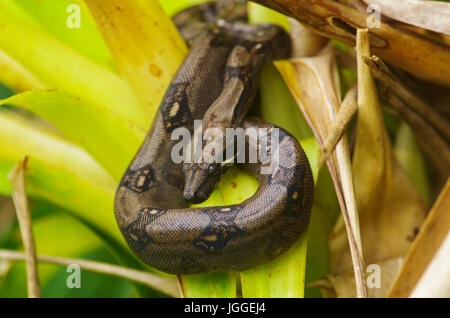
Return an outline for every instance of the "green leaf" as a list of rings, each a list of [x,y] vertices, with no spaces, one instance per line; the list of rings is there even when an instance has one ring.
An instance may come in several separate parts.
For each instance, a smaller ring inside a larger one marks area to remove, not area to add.
[[[0,155],[0,161],[6,164],[2,166],[2,172],[7,173],[16,162],[26,155],[67,171],[75,174],[87,180],[92,180],[94,185],[108,190],[113,193],[117,183],[107,174],[101,166],[96,162],[83,150],[64,138],[54,130],[34,120],[29,119],[14,112],[0,109],[0,138],[1,142]],[[0,193],[9,193],[11,189],[9,181],[5,178],[6,174],[2,174],[0,181]],[[60,186],[65,184],[60,183]]]
[[[309,287],[308,284],[318,281],[323,276],[329,273],[330,269],[329,242],[329,237],[335,223],[340,213],[340,207],[328,169],[325,168],[320,170],[317,180],[314,197],[314,201],[310,219],[308,243],[306,259],[305,288],[305,298],[321,297],[322,295],[319,289],[315,287]]]
[[[1,50],[0,51],[0,82],[2,83],[11,89],[19,92],[39,88],[43,88],[44,86],[32,73],[10,56]]]
[[[91,231],[69,216],[59,213],[60,208],[41,202],[32,208],[34,237],[38,254],[49,255],[56,255],[62,257],[80,258],[101,261],[113,264],[117,263],[105,249],[102,241]],[[127,280],[81,270],[81,289],[69,289],[66,284],[66,280],[69,274],[64,266],[43,263],[39,263],[38,268],[40,281],[44,297],[106,297],[122,296],[129,297],[133,291],[130,284]],[[4,282],[0,286],[0,297],[26,297],[26,281],[20,277],[26,277],[23,262],[16,262],[7,274]],[[39,218],[34,217],[38,209],[51,210],[49,214]],[[12,236],[21,237],[17,226]]]
[[[211,273],[196,275],[182,276],[182,280],[184,296],[188,298],[203,298],[207,297],[212,298],[236,298],[236,281],[237,275],[233,272],[226,272],[220,271]]]
[[[24,118],[10,111],[0,111],[0,140],[2,140],[2,147],[0,153],[0,193],[10,195],[12,189],[7,176],[14,164],[25,155],[29,156],[28,167],[26,176],[27,186],[27,192],[31,197],[42,198],[70,211],[78,218],[93,228],[110,246],[114,246],[123,261],[135,264],[136,260],[127,247],[121,234],[117,227],[113,213],[113,202],[116,183],[91,157],[82,150],[53,132],[30,120]]]
[[[82,0],[42,0],[38,1],[34,0],[13,0],[13,2],[18,8],[23,10],[38,25],[53,37],[58,39],[78,52],[87,57],[99,65],[110,70],[116,71],[115,65],[109,50],[100,34],[92,17]],[[70,28],[67,22],[70,21],[76,12],[69,10],[71,5],[77,5],[80,9],[79,15],[80,21],[80,28],[74,27]]]
[[[197,5],[201,3],[207,2],[212,0],[159,0],[160,5],[168,16],[172,16],[178,12],[192,6]]]
[[[81,288],[68,288],[66,284],[66,280],[71,273],[67,273],[66,268],[59,266],[57,272],[47,284],[42,289],[42,294],[44,298],[117,298],[125,297],[126,298],[135,296],[135,292],[131,283],[125,279],[82,270],[80,276]],[[79,255],[80,258],[109,263],[115,263],[115,261],[105,248],[100,248],[93,251]]]
[[[106,106],[119,115],[143,127],[149,127],[149,119],[144,108],[139,103],[127,83],[118,75],[101,67],[62,43],[11,10],[2,1],[0,3],[0,48],[29,71],[48,88],[57,88],[81,97],[86,100]]]
[[[252,23],[269,23],[281,25],[283,27],[287,30],[290,28],[288,18],[287,16],[280,13],[267,7],[253,2],[249,2],[248,5],[249,21]]]
[[[45,119],[51,123],[70,139],[86,150],[113,176],[115,180],[119,180],[144,138],[146,131],[123,118],[118,116],[107,108],[87,101],[65,92],[53,90],[35,90],[13,96],[0,102],[0,105],[8,104],[21,107],[28,110]]]
[[[66,215],[52,213],[41,217],[35,217],[37,210],[43,207],[47,209],[53,209],[46,203],[37,205],[31,204],[31,210],[33,218],[32,224],[36,247],[38,254],[55,255],[63,257],[76,257],[88,251],[98,248],[102,245],[101,241],[90,231],[83,226]],[[22,275],[26,278],[25,269],[21,262],[14,263],[12,271],[8,273],[5,282],[0,285],[0,298],[5,296],[12,297],[17,296],[26,297],[26,280],[18,279],[17,275]],[[39,278],[42,286],[44,287],[58,271],[60,268],[53,265],[39,264]],[[18,238],[18,241],[21,245],[20,230],[17,225],[11,234],[11,237]],[[12,295],[8,295],[10,289],[13,290]]]

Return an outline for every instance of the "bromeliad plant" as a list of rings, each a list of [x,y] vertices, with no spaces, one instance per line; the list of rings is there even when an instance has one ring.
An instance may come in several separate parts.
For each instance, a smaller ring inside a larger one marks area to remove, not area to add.
[[[78,1],[80,28],[68,28],[69,24],[77,26],[77,11],[70,11],[71,1],[47,1],[38,4],[34,1],[5,1],[0,4],[0,18],[2,22],[1,48],[2,82],[18,94],[5,99],[0,103],[28,110],[27,117],[11,108],[0,111],[0,131],[2,143],[0,158],[0,192],[8,196],[12,189],[6,175],[25,154],[29,159],[26,173],[28,195],[32,198],[43,199],[66,211],[87,226],[103,240],[100,244],[106,244],[121,265],[154,272],[135,258],[128,249],[115,223],[113,212],[113,197],[118,181],[140,145],[171,79],[188,50],[167,15],[156,1],[134,1]],[[287,255],[272,264],[240,274],[243,296],[303,296],[307,235]],[[184,296],[221,297],[236,297],[239,273],[218,273],[181,278]],[[235,168],[225,176],[218,189],[205,204],[224,205],[244,200],[257,189],[256,180]],[[37,252],[76,257],[80,251],[67,247],[70,252],[62,252],[54,247],[40,244],[41,239],[36,232]],[[280,106],[286,100],[293,105],[285,87],[281,86],[277,102]],[[165,10],[170,14],[180,9],[180,1],[164,2]],[[54,240],[62,239],[67,245],[73,244],[66,233],[62,238],[58,228],[53,228]],[[318,153],[314,141],[309,139],[307,147],[313,157]],[[286,117],[296,132],[303,133],[294,120]],[[279,83],[280,78],[268,73],[269,80]],[[51,273],[43,273],[44,283],[50,279]],[[46,122],[29,117],[30,112]],[[182,6],[191,5],[188,0]]]
[[[160,296],[172,289],[160,284],[176,285],[176,278],[157,272],[136,259],[128,249],[115,223],[113,212],[113,197],[119,180],[141,143],[170,81],[187,52],[187,48],[169,17],[180,9],[203,1],[109,0],[43,0],[3,0],[0,5],[0,81],[15,94],[0,101],[4,107],[0,111],[0,194],[10,196],[12,189],[6,175],[23,156],[28,156],[26,175],[28,196],[34,199],[33,222],[38,254],[77,257],[105,245],[119,265],[169,278],[145,287],[135,285],[140,296]],[[308,33],[315,57],[281,61],[264,69],[261,80],[261,115],[267,120],[288,130],[300,140],[309,158],[316,183],[315,202],[308,230],[289,252],[274,261],[240,273],[223,272],[179,277],[180,294],[189,297],[299,297],[320,295],[317,289],[304,287],[306,283],[314,282],[325,291],[354,296],[354,288],[339,286],[343,279],[352,281],[352,264],[355,269],[357,295],[365,296],[363,249],[370,262],[387,261],[386,271],[395,273],[391,263],[406,254],[411,242],[391,242],[392,249],[383,254],[376,242],[375,229],[383,228],[381,234],[389,237],[395,224],[407,224],[393,235],[393,241],[411,232],[422,223],[425,212],[424,198],[430,203],[430,188],[424,160],[411,132],[395,115],[386,115],[388,130],[401,135],[394,146],[402,165],[410,172],[409,176],[400,168],[391,148],[368,66],[358,61],[358,131],[353,164],[345,136],[327,162],[329,171],[321,169],[319,145],[324,146],[331,124],[339,110],[342,92],[350,90],[343,105],[356,105],[355,87],[351,88],[357,71],[338,69],[335,63],[333,45],[321,50],[327,40]],[[238,169],[232,169],[224,176],[217,189],[203,205],[226,205],[242,202],[257,190],[257,181]],[[253,22],[274,22],[290,28],[287,17],[251,3],[248,8]],[[43,289],[58,277],[62,285],[66,280],[53,269],[39,266]],[[366,35],[358,30],[358,57],[370,56]],[[19,277],[11,266],[1,276],[7,277],[0,287],[0,295],[9,296],[4,290],[11,286],[8,276]],[[0,239],[1,245],[17,247],[11,233]],[[327,241],[341,209],[343,215],[332,232],[336,240]],[[388,216],[392,206],[403,211],[400,215]],[[361,236],[372,244],[361,244]],[[381,221],[373,226],[374,217]]]

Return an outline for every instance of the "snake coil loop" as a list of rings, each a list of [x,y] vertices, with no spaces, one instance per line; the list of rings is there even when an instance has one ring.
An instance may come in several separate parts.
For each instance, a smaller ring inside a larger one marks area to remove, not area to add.
[[[243,270],[269,261],[288,250],[298,239],[308,224],[313,196],[313,181],[309,163],[298,141],[289,133],[258,118],[247,118],[247,113],[254,102],[262,65],[275,59],[288,58],[290,50],[289,36],[283,29],[272,24],[252,25],[246,23],[245,1],[233,1],[230,6],[220,1],[207,3],[190,8],[176,15],[173,19],[191,49],[172,81],[141,147],[122,178],[116,193],[114,211],[119,227],[132,251],[149,265],[163,271],[174,274],[192,274],[218,270]],[[201,202],[209,196],[229,165],[203,162],[178,164],[171,159],[171,151],[177,141],[172,140],[172,133],[178,128],[184,128],[193,133],[195,120],[203,120],[203,130],[214,127],[224,130],[230,127],[241,127],[245,129],[278,129],[278,141],[269,136],[264,141],[271,151],[279,151],[278,168],[271,173],[263,173],[264,162],[260,160],[242,165],[257,177],[259,184],[257,192],[247,200],[238,205],[195,208],[188,208],[189,202]]]

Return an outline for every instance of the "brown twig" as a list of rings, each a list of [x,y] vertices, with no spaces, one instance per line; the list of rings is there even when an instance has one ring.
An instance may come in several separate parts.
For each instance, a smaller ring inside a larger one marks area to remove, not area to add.
[[[12,195],[21,231],[23,242],[25,249],[27,273],[28,295],[29,298],[40,298],[41,296],[40,285],[38,275],[36,253],[34,239],[31,224],[31,218],[26,193],[25,174],[27,159],[25,156],[21,161],[14,166],[8,177],[13,186]]]
[[[120,266],[99,262],[87,260],[40,255],[36,258],[40,262],[60,265],[67,266],[71,264],[75,264],[79,265],[81,269],[108,275],[125,278],[159,290],[170,296],[177,297],[181,296],[178,290],[177,284],[173,279],[162,277],[145,272],[132,269]],[[0,259],[5,259],[15,261],[22,261],[26,259],[25,254],[20,252],[8,250],[0,249]]]

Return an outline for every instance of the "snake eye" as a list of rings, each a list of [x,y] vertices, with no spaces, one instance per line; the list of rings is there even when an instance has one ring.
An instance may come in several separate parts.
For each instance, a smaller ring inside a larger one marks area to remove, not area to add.
[[[208,172],[212,173],[216,171],[217,167],[217,166],[213,164],[214,165],[210,165],[208,168]]]

